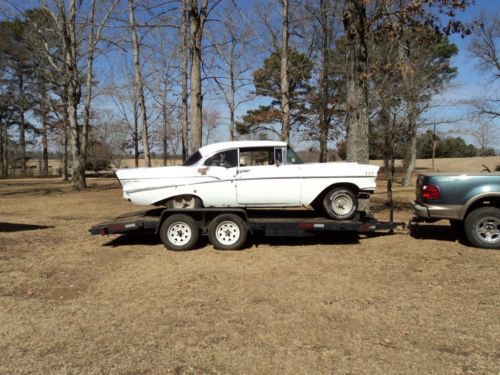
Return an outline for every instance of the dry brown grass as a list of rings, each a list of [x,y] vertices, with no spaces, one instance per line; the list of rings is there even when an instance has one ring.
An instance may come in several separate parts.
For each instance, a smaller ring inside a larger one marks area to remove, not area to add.
[[[0,373],[173,373],[177,374],[350,373],[438,373],[497,374],[500,370],[500,309],[499,286],[500,252],[469,248],[444,225],[432,225],[416,239],[402,230],[395,234],[347,240],[340,239],[263,241],[241,252],[220,252],[207,245],[195,251],[180,253],[167,251],[155,238],[91,237],[86,230],[94,223],[137,208],[122,200],[118,185],[112,180],[90,180],[91,188],[79,193],[54,180],[0,180]],[[413,188],[397,188],[397,220],[407,221],[410,217],[409,203],[414,195]],[[382,188],[374,197],[374,207],[380,209],[385,198]],[[387,218],[387,212],[378,212],[378,218]]]

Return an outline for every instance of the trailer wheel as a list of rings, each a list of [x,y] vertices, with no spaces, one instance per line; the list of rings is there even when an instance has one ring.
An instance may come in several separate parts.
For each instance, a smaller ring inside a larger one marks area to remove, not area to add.
[[[500,249],[500,209],[493,207],[481,207],[469,213],[465,220],[464,227],[467,238],[472,245],[476,247],[494,249]]]
[[[221,250],[236,250],[241,249],[247,239],[248,229],[247,225],[240,216],[233,214],[221,214],[213,219],[209,226],[208,237],[214,248]]]
[[[197,243],[199,236],[199,232],[198,227],[194,219],[189,216],[182,214],[175,214],[168,217],[162,224],[159,231],[160,237],[163,243],[168,249],[178,251],[192,249]]]
[[[341,220],[346,220],[350,219],[354,217],[357,211],[358,207],[358,200],[355,193],[348,188],[344,187],[335,187],[328,192],[325,196],[323,202],[323,206],[326,212],[332,219]]]

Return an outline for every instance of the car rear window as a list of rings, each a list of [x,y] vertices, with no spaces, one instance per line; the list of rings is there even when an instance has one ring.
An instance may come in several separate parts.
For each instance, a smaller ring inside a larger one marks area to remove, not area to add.
[[[182,165],[185,166],[190,166],[196,164],[202,157],[198,150],[188,158]]]

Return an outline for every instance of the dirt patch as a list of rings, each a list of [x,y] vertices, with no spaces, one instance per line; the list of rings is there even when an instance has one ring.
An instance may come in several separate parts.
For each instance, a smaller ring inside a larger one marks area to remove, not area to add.
[[[473,249],[444,222],[430,225],[411,235],[402,230],[393,234],[296,240],[259,238],[244,251],[217,251],[205,244],[195,251],[179,253],[167,251],[156,237],[119,236],[93,237],[87,232],[91,225],[138,208],[122,199],[119,185],[112,179],[90,179],[91,188],[77,193],[56,179],[0,181],[0,373],[169,373],[173,374],[278,373],[498,373],[500,369],[500,347],[499,286],[500,252]],[[414,189],[396,187],[395,220],[409,221]],[[386,220],[384,181],[380,181],[380,188],[373,198],[373,207],[378,218]]]

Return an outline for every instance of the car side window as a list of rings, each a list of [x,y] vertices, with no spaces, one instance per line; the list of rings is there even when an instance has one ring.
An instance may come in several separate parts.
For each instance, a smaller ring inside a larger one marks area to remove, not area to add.
[[[232,168],[237,166],[238,162],[238,151],[236,149],[220,152],[207,159],[204,164],[206,166],[216,166],[228,168]]]
[[[281,148],[275,148],[275,161],[278,165],[283,163],[283,156],[282,158],[283,153],[283,149]]]
[[[275,155],[273,147],[262,147],[260,148],[244,148],[240,149],[240,166],[252,166],[271,165],[275,164]]]
[[[287,149],[287,164],[303,164],[303,162],[297,154],[289,146]]]

